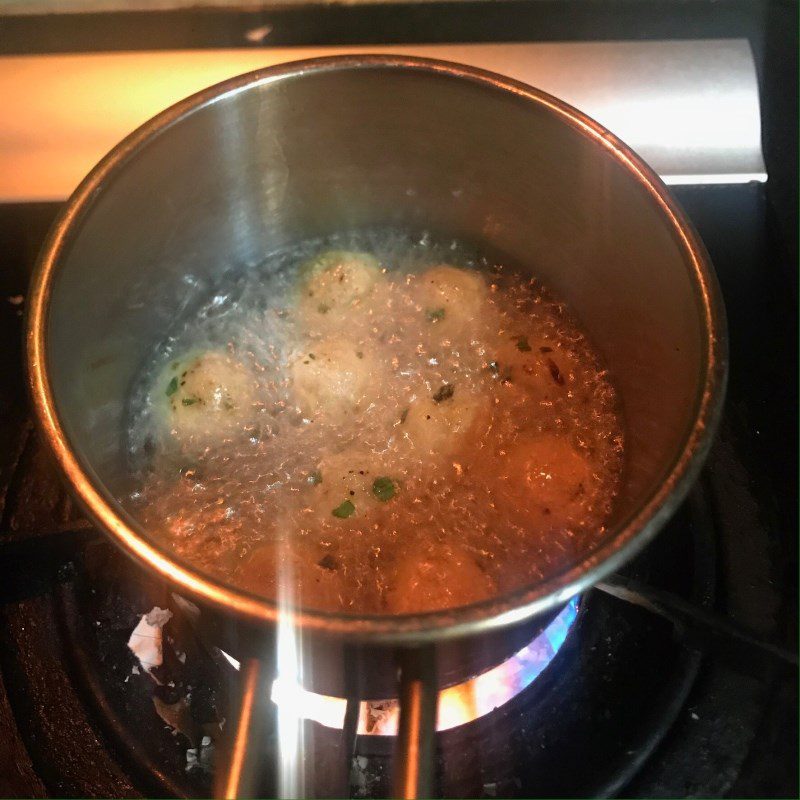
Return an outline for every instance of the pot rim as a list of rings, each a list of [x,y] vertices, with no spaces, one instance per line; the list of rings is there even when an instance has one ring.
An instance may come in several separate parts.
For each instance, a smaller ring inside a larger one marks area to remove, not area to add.
[[[545,108],[608,152],[645,189],[670,226],[692,276],[704,320],[703,381],[697,398],[695,419],[667,476],[641,507],[576,562],[541,581],[466,607],[411,615],[354,616],[297,608],[290,611],[293,624],[309,633],[332,636],[348,636],[369,643],[414,644],[486,631],[518,623],[563,603],[617,569],[648,544],[686,496],[708,452],[721,414],[727,376],[727,342],[725,314],[717,280],[698,235],[657,175],[619,139],[586,115],[545,92],[493,73],[450,62],[408,56],[350,55],[295,61],[250,72],[213,85],[167,108],[127,136],[98,163],[73,193],[51,229],[32,276],[26,324],[26,347],[29,388],[38,425],[69,483],[91,520],[137,561],[161,575],[179,591],[255,623],[276,623],[287,614],[278,604],[218,582],[171,557],[147,539],[140,526],[109,494],[72,448],[60,421],[47,370],[47,326],[51,289],[63,253],[68,249],[78,225],[107,181],[150,140],[195,111],[226,97],[257,86],[314,73],[364,69],[401,69],[470,81],[489,91],[506,92]]]

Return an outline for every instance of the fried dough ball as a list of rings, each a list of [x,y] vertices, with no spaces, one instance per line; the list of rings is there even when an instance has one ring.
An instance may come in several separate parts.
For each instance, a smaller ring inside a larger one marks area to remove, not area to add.
[[[470,552],[456,545],[437,543],[415,545],[400,561],[386,593],[387,612],[394,614],[409,614],[465,606],[491,597],[495,590],[495,583],[480,567]]]
[[[544,338],[538,339],[508,331],[503,334],[501,341],[492,347],[487,365],[488,371],[492,376],[529,394],[532,399],[538,400],[550,398],[568,390],[571,362],[569,354],[560,346]]]
[[[577,514],[583,497],[595,481],[589,461],[564,437],[547,434],[521,438],[498,461],[496,466],[499,489],[520,504],[527,504],[537,509],[548,518],[552,525],[566,525]]]

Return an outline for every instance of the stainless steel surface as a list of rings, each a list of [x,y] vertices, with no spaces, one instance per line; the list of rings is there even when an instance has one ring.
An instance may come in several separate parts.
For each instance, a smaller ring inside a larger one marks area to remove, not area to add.
[[[89,516],[129,553],[208,606],[258,626],[279,618],[275,604],[218,582],[177,559],[123,510],[115,498],[130,488],[123,434],[128,393],[148,351],[183,307],[205,292],[224,268],[248,269],[273,248],[296,238],[367,225],[388,224],[460,235],[503,253],[537,274],[571,305],[607,361],[622,397],[627,427],[627,476],[608,534],[590,551],[576,550],[547,580],[466,608],[412,616],[349,617],[297,609],[298,641],[335,659],[343,642],[359,642],[365,648],[448,641],[475,652],[477,638],[501,640],[509,628],[529,623],[620,566],[652,538],[685,495],[707,452],[719,415],[726,373],[725,323],[716,282],[699,241],[655,175],[610,133],[564,104],[529,87],[456,65],[404,58],[356,57],[294,64],[238,78],[178,104],[119,145],[83,183],[52,230],[33,281],[28,320],[28,354],[33,401],[44,435]]]
[[[767,180],[761,149],[761,125],[757,77],[750,46],[745,39],[724,40],[423,45],[308,48],[289,48],[86,54],[0,58],[0,90],[5,112],[0,121],[0,201],[63,200],[110,147],[154,114],[191,93],[233,75],[301,58],[374,52],[440,58],[494,71],[537,87],[559,97],[600,122],[638,152],[667,183],[732,183]]]
[[[227,764],[215,771],[215,797],[225,800],[237,800],[256,796],[258,769],[261,765],[261,754],[264,741],[263,732],[257,729],[264,712],[262,707],[271,705],[268,700],[269,681],[264,680],[266,665],[251,657],[244,665],[242,671],[242,688],[237,719],[230,721],[233,731],[230,743]]]
[[[436,763],[435,757],[437,706],[438,700],[435,653],[432,647],[425,646],[404,651],[400,658],[400,714],[393,766],[393,797],[409,800],[439,796],[435,788]]]

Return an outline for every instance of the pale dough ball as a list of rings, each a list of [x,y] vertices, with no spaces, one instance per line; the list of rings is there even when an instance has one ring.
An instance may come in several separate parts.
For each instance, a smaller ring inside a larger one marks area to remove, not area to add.
[[[384,279],[378,260],[369,254],[345,251],[331,250],[318,255],[300,267],[300,310],[308,319],[318,323],[324,322],[325,318],[336,317],[370,295],[376,285]]]
[[[596,479],[593,475],[590,463],[566,438],[550,434],[544,434],[534,437],[520,439],[499,458],[496,466],[498,483],[501,490],[522,503],[531,505],[541,511],[553,525],[567,524],[578,510],[583,498],[594,486]]]
[[[259,407],[259,384],[254,372],[222,351],[206,351],[171,361],[160,374],[151,393],[152,406],[162,426],[182,443],[192,440],[203,446],[245,430],[253,424]]]
[[[311,506],[323,516],[331,516],[333,511],[346,501],[350,501],[355,509],[351,515],[363,516],[371,505],[370,488],[372,483],[378,475],[374,459],[368,454],[355,451],[348,451],[323,457],[316,472],[317,480],[307,495]]]
[[[486,310],[487,290],[486,284],[481,274],[475,271],[461,269],[446,265],[442,265],[430,269],[420,275],[416,284],[416,297],[425,316],[425,322],[431,326],[434,333],[438,332],[445,336],[450,337],[469,332],[470,327],[479,323]]]
[[[235,579],[238,587],[278,602],[285,602],[293,606],[331,611],[341,610],[347,603],[347,590],[338,564],[332,556],[309,544],[289,541],[267,543],[255,550],[249,558],[238,570]]]
[[[353,507],[344,506],[348,517],[362,517],[394,501],[401,490],[396,471],[396,463],[391,456],[378,454],[353,447],[341,452],[327,455],[321,459],[317,468],[308,478],[309,488],[304,494],[304,499],[310,508],[324,517],[335,517],[334,510],[340,508],[342,503],[349,502]]]
[[[397,436],[420,456],[446,457],[459,451],[468,443],[470,431],[488,417],[490,405],[488,396],[471,392],[455,383],[442,385],[429,395],[419,397],[410,403],[397,430]]]
[[[325,341],[310,343],[289,365],[294,401],[303,413],[310,415],[322,414],[332,422],[342,422],[368,404],[371,396],[375,394],[376,383],[381,381],[381,364],[369,349],[362,349],[356,344],[343,338],[331,338]]]
[[[495,590],[494,581],[480,567],[470,552],[456,545],[436,543],[416,546],[401,558],[394,574],[389,580],[389,588],[386,594],[387,612],[395,614],[407,614],[465,606],[491,597]]]

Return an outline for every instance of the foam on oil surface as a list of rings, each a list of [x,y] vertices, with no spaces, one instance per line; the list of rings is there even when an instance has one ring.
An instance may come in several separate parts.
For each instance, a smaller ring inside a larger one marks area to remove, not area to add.
[[[327,241],[310,241],[269,257],[260,268],[226,279],[200,311],[176,321],[174,334],[158,347],[141,377],[131,406],[130,447],[141,487],[126,502],[153,533],[180,556],[213,575],[270,597],[294,580],[294,602],[352,613],[399,613],[476,602],[494,591],[513,590],[569,563],[589,543],[602,535],[622,475],[622,427],[614,388],[589,342],[563,306],[536,281],[487,261],[457,242],[440,243],[395,232],[362,233]],[[330,309],[315,301],[298,278],[298,265],[329,247],[372,253],[381,262],[380,280],[346,309]],[[233,385],[230,416],[194,413],[191,426],[181,428],[174,415],[188,411],[179,404],[194,397],[167,395],[170,363],[180,378],[187,356],[212,352],[224,360]],[[461,291],[441,294],[441,280],[452,274],[427,272],[445,263],[482,275]],[[426,275],[446,276],[434,285]]]

